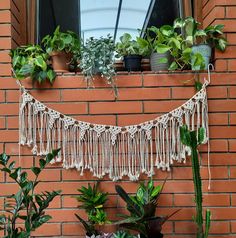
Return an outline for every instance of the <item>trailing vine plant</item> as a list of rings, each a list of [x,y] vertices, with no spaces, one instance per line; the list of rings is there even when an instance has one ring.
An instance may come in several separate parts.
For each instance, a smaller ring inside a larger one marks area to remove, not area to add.
[[[202,193],[202,182],[200,174],[200,167],[198,155],[198,146],[204,142],[205,138],[205,129],[200,127],[198,131],[192,131],[188,130],[187,126],[185,125],[180,128],[180,133],[181,141],[184,145],[188,146],[191,150],[191,154],[192,168],[193,178],[195,197],[196,211],[196,215],[194,219],[196,224],[197,224],[197,238],[207,238],[209,232],[211,220],[211,214],[210,210],[207,209],[205,213],[205,227],[204,229],[203,222],[204,224],[203,217],[203,213],[202,200],[203,202]]]
[[[28,174],[26,171],[22,171],[22,168],[20,167],[15,168],[15,161],[10,163],[10,157],[5,154],[0,154],[0,171],[7,173],[9,177],[15,181],[19,188],[18,192],[14,194],[7,197],[7,201],[5,203],[5,210],[4,214],[0,215],[0,230],[5,230],[5,234],[4,238],[26,238],[31,237],[31,233],[41,226],[49,221],[52,217],[49,215],[45,214],[45,209],[47,209],[52,200],[62,192],[60,191],[53,191],[51,192],[47,191],[39,193],[36,193],[35,190],[37,186],[40,182],[38,179],[40,174],[44,169],[58,154],[59,150],[53,150],[51,153],[47,154],[45,158],[41,158],[39,161],[39,167],[33,166],[31,170],[35,176],[34,180],[28,180]],[[23,222],[23,225],[19,226],[19,222]]]
[[[114,91],[116,98],[118,93],[117,88],[115,81],[116,74],[114,64],[114,59],[115,45],[112,37],[109,35],[106,37],[101,37],[98,39],[91,37],[86,40],[85,43],[81,45],[81,60],[79,66],[84,74],[85,78],[88,82],[88,86],[92,86],[95,75],[100,74],[102,78],[106,80],[107,84],[111,85]]]

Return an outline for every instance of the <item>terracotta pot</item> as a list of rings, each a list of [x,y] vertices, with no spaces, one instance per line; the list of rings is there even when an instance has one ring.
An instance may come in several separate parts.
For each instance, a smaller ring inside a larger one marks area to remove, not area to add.
[[[53,52],[51,53],[52,65],[55,72],[68,72],[69,70],[69,66],[72,58],[72,54],[68,53],[61,51],[63,52]]]

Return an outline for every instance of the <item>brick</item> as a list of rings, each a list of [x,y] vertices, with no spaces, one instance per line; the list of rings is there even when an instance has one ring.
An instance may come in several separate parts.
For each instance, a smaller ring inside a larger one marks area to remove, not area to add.
[[[236,100],[232,99],[227,99],[229,100],[209,100],[209,111],[212,112],[231,112],[235,111]]]
[[[66,90],[63,90],[62,93],[62,101],[110,101],[115,99],[114,93],[109,89],[70,89]]]
[[[114,115],[81,115],[73,117],[78,120],[86,121],[87,122],[101,124],[112,125],[116,125],[116,116]]]
[[[211,113],[207,114],[209,115],[209,125],[228,125],[228,114],[226,113]]]
[[[0,104],[0,115],[18,115],[18,111],[19,105],[17,104]]]
[[[224,52],[221,52],[217,50],[215,52],[215,58],[222,58],[220,59],[225,58],[236,58],[236,46],[228,46]]]
[[[231,59],[233,60],[228,60],[228,70],[231,71],[236,71],[236,60]]]
[[[1,137],[0,141],[5,142],[11,142],[18,141],[18,131],[14,130],[0,130],[0,139]]]
[[[213,24],[214,25],[219,24],[223,24],[224,26],[224,32],[234,32],[234,28],[231,26],[234,26],[236,24],[236,20],[232,19],[234,20],[228,19],[218,19],[214,21]]]
[[[230,204],[230,195],[228,194],[203,194],[203,206],[211,207],[222,206],[229,206]],[[194,199],[194,194],[175,194],[174,197],[174,205],[177,206],[185,207],[188,206],[195,206]]]
[[[145,113],[162,112],[170,112],[170,111],[175,109],[182,105],[185,102],[180,100],[176,100],[174,101],[152,101],[144,102],[144,109]]]
[[[3,37],[5,38],[0,38],[0,48],[6,50],[7,49],[11,49],[11,41],[10,37]]]
[[[236,113],[230,113],[229,117],[229,121],[230,125],[235,125],[236,123]]]
[[[11,25],[9,24],[0,24],[0,34],[1,38],[3,36],[11,36]]]
[[[236,18],[236,6],[229,6],[231,7],[226,7],[226,18]]]
[[[229,44],[236,44],[236,33],[228,33],[227,36],[227,40]]]
[[[31,89],[30,94],[38,100],[44,102],[49,102],[60,101],[60,91],[58,90],[32,90]],[[19,91],[17,90],[7,90],[6,97],[7,102],[19,102]]]
[[[227,165],[236,165],[236,154],[232,153],[211,153],[210,156],[210,162],[212,166]],[[203,165],[207,165],[207,154],[202,154],[202,163]]]
[[[90,114],[105,114],[122,113],[120,114],[127,113],[138,113],[142,112],[142,106],[141,102],[137,102],[136,101],[132,102],[106,102],[108,103],[102,102],[98,102],[90,103],[89,106],[89,110]]]
[[[216,59],[215,64],[215,70],[218,71],[227,71],[228,69],[228,63],[227,62],[229,61],[226,60]]]
[[[0,66],[0,76],[7,76],[11,75],[11,64],[9,64],[1,63]]]
[[[229,89],[229,97],[232,98],[236,98],[236,86],[232,86],[230,87],[229,87],[228,91]]]
[[[118,123],[116,123],[120,126],[124,126],[137,124],[142,123],[146,121],[153,120],[160,115],[162,114],[137,114],[133,115],[127,114],[129,115],[118,115],[118,119],[117,117]]]
[[[61,113],[69,115],[70,114],[86,114],[87,112],[87,104],[85,103],[55,103],[54,103],[47,104],[48,107],[57,111]]]
[[[168,88],[139,88],[135,89],[131,88],[133,89],[120,89],[118,93],[119,94],[118,99],[119,100],[141,100],[162,99],[166,99],[170,98],[170,89]]]
[[[210,132],[211,138],[236,138],[236,126],[229,126],[231,127],[223,126],[216,126],[218,127],[212,126],[214,127],[210,127]]]
[[[58,223],[47,223],[43,225],[36,230],[37,231],[32,232],[32,236],[42,237],[49,236],[57,237],[61,237],[61,225]]]
[[[236,152],[236,140],[229,140],[229,151],[232,152]]]
[[[73,223],[66,223],[62,225],[62,234],[65,235],[71,235],[69,236],[76,235],[83,235],[84,237],[85,233],[83,226],[81,224]]]
[[[204,28],[212,24],[212,22],[216,19],[221,19],[225,17],[225,8],[223,7],[214,7],[216,8],[212,9],[212,11],[210,11],[208,15],[204,18],[203,25]]]
[[[9,10],[4,10],[0,11],[0,22],[3,23],[10,23],[11,21],[11,15]]]
[[[10,9],[10,0],[3,0],[1,1],[0,2],[0,9]]]

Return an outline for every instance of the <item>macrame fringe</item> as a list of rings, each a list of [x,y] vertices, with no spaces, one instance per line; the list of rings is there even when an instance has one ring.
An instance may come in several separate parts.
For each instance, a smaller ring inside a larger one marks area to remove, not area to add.
[[[33,154],[38,155],[45,155],[53,149],[61,148],[59,155],[53,162],[62,162],[65,169],[76,168],[82,175],[85,169],[90,170],[94,176],[101,178],[107,174],[114,181],[121,179],[123,176],[127,176],[133,181],[137,180],[142,172],[151,177],[154,173],[154,168],[170,171],[170,166],[175,161],[182,162],[186,162],[186,154],[190,154],[189,148],[183,145],[180,140],[180,128],[185,122],[190,130],[194,130],[203,127],[206,131],[206,137],[204,142],[207,143],[209,137],[208,120],[208,113],[206,89],[208,82],[206,81],[201,90],[197,93],[189,100],[181,106],[174,110],[155,119],[136,125],[123,127],[106,125],[94,124],[73,119],[47,107],[29,94],[26,90],[22,93],[22,97],[19,114],[19,126],[20,144],[32,147]]]

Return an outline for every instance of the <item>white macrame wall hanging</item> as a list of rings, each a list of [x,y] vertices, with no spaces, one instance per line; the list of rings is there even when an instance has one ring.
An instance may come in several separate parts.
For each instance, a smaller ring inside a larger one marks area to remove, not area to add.
[[[168,113],[149,121],[136,125],[132,125],[123,127],[90,123],[83,121],[76,120],[71,117],[62,114],[48,107],[36,99],[26,90],[22,86],[22,90],[19,114],[19,144],[31,146],[33,154],[38,155],[44,155],[48,153],[53,149],[61,148],[59,155],[54,162],[62,162],[64,169],[75,168],[83,175],[84,169],[89,169],[96,177],[101,178],[106,174],[114,181],[118,180],[127,175],[131,181],[138,180],[141,173],[145,173],[149,176],[154,175],[154,168],[166,170],[170,170],[170,165],[175,161],[182,162],[186,162],[186,153],[189,154],[189,148],[183,145],[180,140],[180,127],[185,123],[192,130],[197,129],[201,127],[205,128],[206,134],[205,143],[207,143],[209,138],[208,119],[208,109],[206,88],[210,81],[210,75],[203,85],[202,89],[184,104]]]

